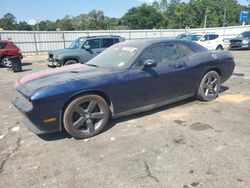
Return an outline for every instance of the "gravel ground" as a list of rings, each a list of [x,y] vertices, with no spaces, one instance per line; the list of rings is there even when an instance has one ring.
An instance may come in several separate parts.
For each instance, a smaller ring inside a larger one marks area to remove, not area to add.
[[[30,56],[23,59],[23,73],[14,73],[10,70],[1,67],[0,97],[0,187],[101,187],[151,187],[189,188],[193,187],[216,188],[243,188],[250,187],[250,51],[232,51],[236,62],[235,74],[223,85],[224,90],[217,99],[209,103],[205,103],[191,99],[172,104],[152,111],[118,119],[110,122],[106,130],[102,134],[86,140],[76,140],[65,133],[38,136],[27,130],[22,121],[22,116],[10,103],[13,92],[13,85],[16,80],[27,74],[47,68],[46,56]]]

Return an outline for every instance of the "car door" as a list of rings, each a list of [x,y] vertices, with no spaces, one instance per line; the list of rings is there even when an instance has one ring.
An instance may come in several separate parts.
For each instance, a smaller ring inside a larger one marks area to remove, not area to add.
[[[221,43],[219,36],[219,35],[214,34],[210,34],[209,36],[210,46],[211,50],[216,50],[217,46],[220,45],[220,41]]]
[[[83,44],[82,49],[81,58],[82,62],[86,62],[88,61],[103,51],[101,49],[100,47],[101,43],[100,39],[89,39]],[[88,45],[88,49],[87,47]]]
[[[188,61],[188,56],[194,52],[186,46],[184,46],[187,50],[186,54],[181,55],[176,52],[180,47],[181,44],[169,44],[167,45],[163,45],[150,48],[144,51],[142,55],[138,58],[134,66],[128,72],[128,79],[126,89],[127,87],[128,92],[126,96],[130,100],[125,104],[130,108],[135,108],[149,105],[159,103],[164,101],[176,99],[188,95],[192,94],[194,90],[194,86],[191,81],[193,73],[189,72],[187,63]],[[145,61],[150,59],[157,62],[157,67],[144,67],[143,64]]]
[[[201,44],[201,45],[209,50],[212,50],[213,48],[212,44],[209,38],[209,35],[207,34],[203,36],[200,40],[199,44]]]

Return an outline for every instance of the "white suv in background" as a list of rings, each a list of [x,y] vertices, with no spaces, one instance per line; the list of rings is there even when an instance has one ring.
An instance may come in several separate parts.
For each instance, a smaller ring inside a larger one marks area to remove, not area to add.
[[[223,50],[224,48],[224,43],[222,38],[218,34],[214,33],[192,33],[190,34],[184,38],[182,39],[190,40],[195,42],[201,45],[209,50]]]

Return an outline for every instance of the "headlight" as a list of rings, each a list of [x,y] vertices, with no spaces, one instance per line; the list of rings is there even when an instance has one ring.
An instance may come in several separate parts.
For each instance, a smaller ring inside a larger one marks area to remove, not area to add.
[[[58,54],[57,57],[58,60],[61,60],[63,56],[64,55]]]
[[[56,54],[54,54],[53,57],[53,59],[57,59],[58,55]]]
[[[249,40],[244,40],[243,39],[242,44],[248,44],[249,42]]]

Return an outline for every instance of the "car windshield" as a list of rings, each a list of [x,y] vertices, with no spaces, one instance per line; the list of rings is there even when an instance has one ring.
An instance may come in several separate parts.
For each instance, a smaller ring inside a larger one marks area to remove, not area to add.
[[[121,45],[113,45],[97,56],[89,61],[87,64],[87,65],[100,67],[115,68],[127,68],[130,66],[130,62],[132,59],[136,54],[138,50],[134,47],[125,46]]]
[[[250,38],[250,32],[244,32],[240,34],[239,37]]]
[[[84,38],[79,38],[73,42],[69,45],[70,46],[66,48],[68,49],[76,49],[80,47],[81,47],[85,40]]]
[[[184,38],[184,39],[192,41],[197,41],[203,36],[201,35],[189,35]]]
[[[188,36],[189,35],[183,34],[181,34],[177,36],[176,39],[182,39]]]

